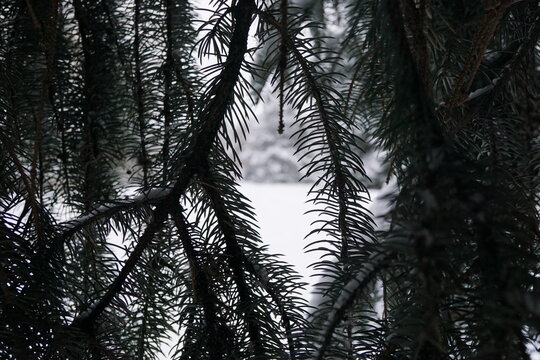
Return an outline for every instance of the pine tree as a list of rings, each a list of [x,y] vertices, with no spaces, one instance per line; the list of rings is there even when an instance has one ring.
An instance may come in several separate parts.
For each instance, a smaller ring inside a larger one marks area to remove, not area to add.
[[[157,359],[172,333],[180,337],[170,356],[181,359],[526,359],[530,348],[538,346],[539,302],[538,144],[539,4],[524,0],[437,1],[433,0],[306,1],[302,2],[241,0],[212,2],[207,21],[198,21],[189,1],[109,0],[2,0],[0,18],[0,358],[13,359]],[[309,194],[319,218],[309,235],[311,249],[326,252],[315,267],[323,276],[316,288],[320,302],[313,307],[300,297],[301,281],[291,267],[270,253],[258,234],[253,210],[237,186],[242,174],[238,153],[254,118],[251,109],[264,87],[271,87],[280,105],[275,127],[281,133],[291,121],[301,175],[315,180]],[[366,175],[361,154],[370,145],[385,152],[386,177],[397,184],[386,219],[374,219],[368,210],[370,180]],[[200,62],[208,56],[216,63],[201,69]],[[335,21],[346,30],[340,34],[331,29]],[[257,45],[247,44],[253,34]]]
[[[345,60],[347,77],[344,86],[347,113],[366,128],[370,138],[385,151],[389,173],[397,181],[397,190],[393,198],[393,207],[375,241],[379,248],[360,255],[351,272],[340,282],[330,285],[336,292],[319,311],[323,332],[316,359],[335,359],[375,358],[382,359],[526,359],[530,348],[537,347],[538,312],[532,305],[538,297],[537,269],[538,265],[538,165],[537,161],[538,121],[539,6],[534,1],[381,1],[326,5],[327,13],[346,11],[344,18],[346,30],[338,50]],[[380,312],[374,311],[374,303],[383,308]]]

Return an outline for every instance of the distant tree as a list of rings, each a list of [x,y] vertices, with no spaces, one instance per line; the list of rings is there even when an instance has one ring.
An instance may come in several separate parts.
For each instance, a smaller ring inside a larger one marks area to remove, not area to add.
[[[437,1],[433,0],[303,1],[296,8],[285,0],[266,2],[251,0],[213,1],[208,21],[197,23],[189,1],[109,0],[2,0],[0,18],[0,357],[8,359],[156,359],[170,335],[180,336],[171,356],[177,359],[523,359],[537,343],[540,324],[538,190],[538,133],[539,5],[536,1],[510,0]],[[298,294],[302,285],[291,267],[269,253],[257,234],[253,211],[236,186],[242,174],[236,151],[247,135],[253,101],[268,83],[279,101],[276,128],[282,133],[286,106],[295,111],[295,147],[300,159],[310,159],[300,172],[316,180],[309,194],[320,217],[310,235],[312,248],[326,252],[315,268],[325,275],[317,286],[321,301],[313,310]],[[387,176],[398,183],[391,211],[377,229],[367,207],[369,182],[363,168],[361,132],[386,153]],[[346,28],[342,38],[330,30],[334,20]],[[208,55],[216,63],[201,70],[197,63]],[[247,46],[252,33],[258,43]]]

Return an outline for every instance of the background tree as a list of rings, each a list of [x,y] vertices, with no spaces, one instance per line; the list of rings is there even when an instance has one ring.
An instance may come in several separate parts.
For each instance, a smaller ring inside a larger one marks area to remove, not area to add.
[[[180,337],[172,356],[176,359],[368,359],[524,359],[538,337],[538,155],[538,3],[531,1],[488,1],[380,0],[344,2],[306,1],[295,7],[287,2],[214,1],[207,22],[195,22],[189,1],[108,0],[32,1],[4,0],[0,12],[0,164],[0,356],[10,359],[157,358],[164,341],[174,332]],[[253,211],[236,186],[242,174],[236,151],[247,135],[252,106],[263,86],[270,84],[279,102],[278,131],[285,129],[287,108],[294,110],[295,145],[300,161],[307,158],[301,174],[315,179],[310,195],[319,219],[311,232],[312,248],[326,252],[316,267],[324,276],[317,287],[321,302],[312,310],[297,294],[302,285],[292,269],[267,251],[257,233]],[[367,208],[369,183],[362,162],[360,132],[385,153],[388,176],[397,180],[392,209],[377,231]],[[208,55],[216,62],[201,71],[196,63]],[[346,27],[342,35],[330,28],[334,20]],[[250,33],[258,43],[247,46]]]

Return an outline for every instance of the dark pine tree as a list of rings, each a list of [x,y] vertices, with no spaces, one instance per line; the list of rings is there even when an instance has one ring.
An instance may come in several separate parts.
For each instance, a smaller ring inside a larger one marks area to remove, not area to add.
[[[205,11],[207,21],[199,21],[188,0],[1,0],[0,19],[0,359],[158,359],[171,335],[178,339],[169,356],[174,359],[381,359],[529,359],[531,350],[540,345],[539,220],[540,153],[539,134],[540,5],[534,0],[392,0],[304,1],[214,0]],[[238,153],[254,118],[251,110],[264,86],[272,88],[280,106],[274,126],[280,133],[291,124],[302,176],[315,180],[309,194],[319,218],[310,233],[311,247],[325,254],[314,266],[322,276],[316,287],[318,302],[311,307],[299,294],[303,286],[294,270],[269,251],[258,234],[253,210],[237,186],[242,174]],[[390,196],[392,208],[384,219],[374,219],[367,209],[370,184],[361,158],[368,146],[385,153],[383,178],[396,184]],[[212,65],[200,68],[203,59],[210,58]]]

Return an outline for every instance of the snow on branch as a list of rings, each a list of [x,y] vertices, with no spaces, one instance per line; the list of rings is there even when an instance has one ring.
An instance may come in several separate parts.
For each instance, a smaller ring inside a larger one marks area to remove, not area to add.
[[[504,83],[511,75],[513,70],[519,63],[530,48],[531,43],[534,43],[538,38],[540,30],[540,22],[536,21],[535,25],[530,30],[528,34],[517,50],[512,58],[504,67],[500,75],[492,80],[488,85],[470,92],[466,98],[460,103],[458,105],[474,100],[494,90],[498,86]],[[447,103],[442,102],[439,106],[447,106]],[[514,1],[514,4],[522,1]]]
[[[117,200],[100,206],[83,215],[78,216],[59,225],[65,231],[59,236],[62,238],[66,238],[76,233],[86,226],[103,218],[109,218],[118,212],[127,210],[144,205],[154,204],[166,198],[172,190],[168,188],[154,188],[130,199],[122,200]]]
[[[242,65],[244,61],[244,56],[248,50],[247,43],[254,12],[256,7],[254,0],[239,0],[234,8],[234,28],[229,45],[229,51],[223,68],[209,93],[207,105],[201,112],[200,119],[203,128],[197,133],[192,147],[179,177],[171,188],[157,188],[142,194],[132,199],[101,206],[86,214],[61,224],[65,231],[53,240],[50,252],[63,244],[64,240],[85,226],[102,218],[107,218],[119,212],[145,204],[156,204],[151,221],[147,226],[129,257],[118,275],[109,286],[101,298],[82,313],[75,317],[72,325],[86,329],[92,326],[96,320],[110,304],[114,298],[122,289],[126,280],[151,242],[154,236],[161,228],[169,213],[171,202],[176,201],[183,195],[194,176],[200,171],[199,162],[207,158],[223,123],[223,119],[231,101],[234,88],[238,82]],[[241,299],[244,294],[240,290],[248,294],[249,288],[239,289]],[[253,307],[243,299],[244,309]],[[235,275],[243,280],[240,267]],[[250,337],[254,338],[253,328],[249,328]],[[235,264],[234,256],[230,256],[231,263]],[[254,322],[248,320],[248,328]]]
[[[500,76],[491,81],[491,83],[483,87],[473,91],[469,93],[469,94],[465,102],[474,100],[475,99],[486,94],[487,93],[491,91],[500,80]]]

